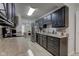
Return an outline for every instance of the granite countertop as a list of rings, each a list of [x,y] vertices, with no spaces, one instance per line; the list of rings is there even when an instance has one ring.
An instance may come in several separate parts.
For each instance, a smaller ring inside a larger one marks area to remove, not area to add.
[[[38,33],[44,35],[55,37],[60,38],[64,38],[68,36],[65,35],[61,36],[63,35],[53,34],[49,33],[37,32]]]

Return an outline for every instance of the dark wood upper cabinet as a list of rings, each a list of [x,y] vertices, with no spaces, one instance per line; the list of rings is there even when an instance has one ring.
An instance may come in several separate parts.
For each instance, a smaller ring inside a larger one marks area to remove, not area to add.
[[[48,15],[43,18],[44,20],[44,24],[49,24],[51,21],[51,14]]]
[[[52,15],[52,26],[55,26],[56,24],[57,19],[58,15],[56,12],[53,12]]]
[[[68,25],[68,7],[65,6],[61,8],[52,13],[52,27],[67,27]]]
[[[59,9],[51,13],[50,14],[39,19],[37,22],[39,25],[39,27],[45,24],[47,25],[48,24],[52,24],[52,27],[56,28],[63,27],[68,27],[68,7],[66,6],[64,6]]]
[[[40,18],[38,22],[40,27],[42,27],[43,23],[43,18]]]

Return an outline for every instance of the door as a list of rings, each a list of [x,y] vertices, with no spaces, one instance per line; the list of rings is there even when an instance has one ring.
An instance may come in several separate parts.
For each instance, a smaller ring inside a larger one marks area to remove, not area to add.
[[[76,50],[76,53],[79,53],[79,11],[77,11],[76,14],[76,48],[75,46]]]
[[[43,35],[43,37],[42,42],[43,40],[42,44],[44,48],[47,48],[47,43],[46,36]]]

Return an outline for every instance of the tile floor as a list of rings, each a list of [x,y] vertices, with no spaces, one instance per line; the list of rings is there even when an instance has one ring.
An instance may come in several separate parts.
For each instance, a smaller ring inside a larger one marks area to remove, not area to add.
[[[0,56],[54,56],[52,55],[38,44],[36,43],[31,42],[31,39],[28,37],[29,38],[25,37],[27,38],[21,37],[15,37],[11,38],[0,38]],[[73,56],[79,56],[79,53],[75,54],[71,55]]]
[[[15,37],[11,38],[3,38],[5,39],[1,38],[0,41],[0,56],[52,56],[52,55],[39,45],[36,43],[31,42],[30,39],[31,38],[18,37]]]

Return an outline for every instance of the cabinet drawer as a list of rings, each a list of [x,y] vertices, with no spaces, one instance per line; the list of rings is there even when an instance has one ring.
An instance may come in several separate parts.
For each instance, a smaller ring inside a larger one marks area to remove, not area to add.
[[[48,40],[56,42],[57,41],[59,41],[59,39],[54,37],[48,37]]]
[[[60,48],[58,46],[54,45],[48,45],[48,49],[51,49],[49,48],[54,49],[58,50]]]
[[[40,43],[38,44],[42,45],[42,38],[40,38]]]
[[[48,49],[49,52],[57,56],[59,55],[59,51],[55,49],[50,49],[52,48]]]
[[[59,42],[48,41],[48,45],[54,46],[52,45],[59,46]]]
[[[43,47],[46,48],[47,46],[46,41],[43,41]]]
[[[59,41],[61,41],[57,38],[52,37],[48,37],[48,43],[47,47],[48,51],[55,55],[58,55],[59,51],[58,53],[59,47]]]
[[[40,42],[39,38],[37,43],[41,43]]]
[[[48,45],[48,46],[47,50],[53,54],[56,55],[58,55],[58,50],[60,49],[56,46],[54,46]]]
[[[44,39],[46,39],[46,36],[41,37]]]
[[[48,45],[53,45],[58,46],[59,44],[59,40],[52,39],[48,39]]]
[[[47,43],[46,36],[43,36],[43,41],[42,39],[43,43],[43,47],[46,48],[47,48]]]

